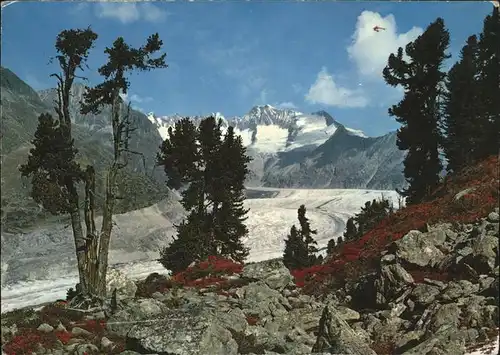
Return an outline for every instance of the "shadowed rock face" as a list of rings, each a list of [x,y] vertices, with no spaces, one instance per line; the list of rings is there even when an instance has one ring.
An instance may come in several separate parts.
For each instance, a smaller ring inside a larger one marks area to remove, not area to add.
[[[21,178],[18,166],[27,159],[40,114],[46,112],[53,113],[55,93],[53,89],[37,93],[8,69],[1,68],[1,87],[2,99],[1,104],[2,126],[2,225],[4,232],[16,232],[33,226],[42,221],[51,220],[50,216],[31,200],[29,195],[31,188],[29,179]],[[133,123],[136,128],[130,140],[130,149],[141,154],[131,154],[128,167],[120,172],[120,192],[125,198],[117,201],[116,212],[120,213],[152,205],[169,195],[169,191],[165,184],[165,176],[162,170],[154,167],[156,154],[162,141],[156,129],[143,113],[132,110],[131,115]],[[74,84],[70,105],[73,122],[73,135],[75,139],[75,145],[78,150],[77,161],[83,166],[90,164],[96,168],[96,207],[100,209],[104,197],[105,172],[112,159],[111,132],[109,121],[110,109],[106,106],[101,114],[84,116],[79,113],[79,103],[83,97],[84,87],[80,84]]]

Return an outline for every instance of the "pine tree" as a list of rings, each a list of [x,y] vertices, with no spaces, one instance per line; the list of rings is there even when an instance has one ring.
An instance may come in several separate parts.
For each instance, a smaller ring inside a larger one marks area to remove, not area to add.
[[[306,210],[305,205],[301,205],[298,210],[298,218],[300,226],[299,233],[304,244],[306,253],[303,257],[303,265],[310,266],[314,265],[317,261],[316,254],[318,250],[316,246],[318,244],[312,236],[317,234],[317,230],[313,230],[311,229],[309,220],[306,216]]]
[[[484,133],[481,128],[480,119],[481,106],[480,95],[480,89],[477,78],[478,74],[478,45],[476,36],[469,36],[467,43],[462,49],[460,55],[460,60],[450,69],[446,83],[447,89],[444,114],[443,125],[445,136],[443,140],[443,146],[446,157],[448,161],[447,171],[452,172],[458,172],[464,167],[469,166],[474,160],[474,156],[476,155]]]
[[[283,258],[283,264],[290,270],[302,268],[303,266],[301,263],[304,252],[304,244],[297,229],[295,225],[292,225],[290,232],[285,240],[285,246]]]
[[[146,42],[143,46],[136,48],[129,46],[121,36],[116,39],[111,47],[107,47],[104,51],[108,58],[106,63],[98,69],[99,74],[103,77],[103,81],[94,87],[87,87],[81,103],[80,113],[84,115],[90,113],[95,115],[100,113],[104,106],[111,106],[109,121],[112,131],[113,159],[106,172],[105,199],[102,211],[102,224],[99,234],[95,228],[95,223],[87,218],[87,230],[92,229],[94,237],[91,244],[92,255],[89,267],[94,271],[90,272],[94,279],[91,283],[95,285],[97,295],[106,296],[106,274],[108,266],[108,255],[113,225],[113,217],[116,201],[119,197],[118,178],[119,171],[127,167],[130,154],[141,154],[130,149],[129,143],[132,133],[136,128],[132,126],[130,118],[130,102],[124,114],[124,103],[120,96],[121,93],[127,94],[130,87],[128,76],[131,72],[140,72],[169,67],[165,62],[166,53],[162,53],[157,58],[153,56],[161,50],[163,43],[157,32],[147,38]],[[93,167],[87,173],[93,176]]]
[[[75,161],[77,151],[74,147],[71,113],[69,108],[71,90],[74,80],[82,77],[77,75],[77,71],[84,71],[89,53],[98,35],[90,29],[80,29],[64,30],[58,34],[55,45],[57,53],[55,57],[61,70],[50,76],[57,79],[57,97],[54,109],[59,119],[54,120],[51,115],[46,114],[39,116],[39,124],[27,164],[20,166],[22,176],[32,176],[32,196],[51,212],[56,214],[65,213],[70,215],[75,244],[79,279],[79,283],[76,288],[79,294],[72,301],[74,307],[89,306],[97,302],[101,302],[106,293],[105,283],[108,264],[108,253],[112,227],[112,218],[118,186],[116,173],[127,165],[126,153],[132,153],[128,146],[131,130],[128,114],[122,115],[120,91],[126,93],[130,84],[126,77],[127,72],[138,70],[149,70],[167,66],[164,62],[165,54],[154,59],[150,56],[160,50],[162,43],[157,34],[150,36],[143,47],[130,48],[121,37],[116,40],[111,48],[106,48],[105,52],[108,56],[108,62],[97,71],[106,79],[103,83],[87,91],[81,104],[81,114],[98,113],[103,105],[111,105],[110,123],[112,127],[113,161],[106,175],[106,195],[103,210],[103,223],[99,234],[95,222],[95,169],[89,165],[83,170]],[[85,186],[84,213],[85,233],[82,226],[82,219],[80,215],[80,198],[77,187],[81,182]]]
[[[438,127],[442,111],[440,100],[445,73],[441,69],[444,60],[450,57],[445,53],[449,44],[449,34],[445,27],[443,19],[439,18],[428,26],[425,32],[414,41],[406,45],[404,53],[408,56],[409,60],[403,59],[403,48],[399,48],[397,54],[390,54],[388,64],[383,71],[384,80],[391,86],[402,86],[405,91],[403,99],[389,109],[389,115],[396,117],[396,121],[402,124],[397,133],[397,144],[399,149],[408,151],[404,161],[404,174],[409,187],[399,193],[407,198],[407,204],[413,204],[421,201],[439,184],[439,174],[442,169],[438,148],[441,141],[441,137]]]
[[[243,222],[247,219],[247,214],[249,210],[244,207],[245,194],[244,191],[244,184],[247,174],[249,173],[248,164],[251,160],[246,154],[246,149],[240,136],[235,136],[234,128],[229,126],[222,142],[219,154],[220,174],[214,182],[213,197],[213,201],[220,201],[221,205],[218,209],[218,213],[215,216],[217,222],[218,232],[222,241],[222,254],[231,256],[235,260],[242,262],[248,255],[248,250],[243,244],[242,239],[248,235],[248,230],[246,226]]]
[[[61,70],[61,74],[52,74],[58,81],[56,106],[54,106],[58,119],[54,120],[51,115],[41,115],[33,143],[34,147],[30,151],[27,164],[21,165],[20,170],[22,176],[32,177],[32,187],[31,196],[46,209],[54,214],[61,214],[66,213],[70,215],[76,254],[79,277],[79,290],[86,295],[92,292],[87,267],[88,258],[86,236],[83,230],[82,225],[77,187],[85,178],[85,173],[75,161],[77,151],[74,147],[69,106],[71,88],[78,72],[84,70],[90,51],[98,35],[89,28],[60,31],[56,39],[56,58]]]
[[[329,240],[327,244],[327,254],[331,254],[334,249],[336,245],[335,240],[334,238],[333,238]]]
[[[478,65],[479,69],[478,84],[480,88],[480,99],[482,112],[478,118],[478,122],[484,138],[478,144],[478,149],[474,155],[476,161],[484,158],[490,155],[495,155],[499,154],[500,131],[500,107],[498,99],[500,95],[500,21],[499,8],[494,6],[492,14],[487,16],[484,21],[483,30],[479,37]]]
[[[313,235],[317,234],[317,231],[311,229],[309,220],[306,216],[306,209],[304,205],[301,205],[298,210],[298,218],[300,225],[300,229],[298,229],[293,225],[285,243],[284,260],[285,265],[289,264],[291,268],[305,268],[313,265],[318,262],[316,255],[318,251],[317,246],[316,248],[317,243],[312,236]]]
[[[346,224],[346,229],[343,235],[345,241],[352,241],[358,238],[358,232],[354,219],[354,217],[349,217]]]
[[[242,263],[249,253],[243,242],[243,238],[249,233],[244,223],[248,210],[244,208],[244,182],[248,173],[247,165],[250,160],[240,137],[236,137],[233,128],[229,127],[224,137],[221,131],[222,120],[216,121],[215,117],[207,117],[201,121],[197,129],[188,117],[176,123],[174,129],[168,129],[169,137],[163,142],[157,157],[157,164],[162,166],[168,178],[167,185],[176,189],[183,188],[181,202],[188,214],[187,219],[177,227],[177,236],[171,244],[162,251],[159,261],[167,268],[175,272],[182,270],[193,261],[206,259],[209,255],[229,257]],[[183,261],[171,260],[178,255]]]

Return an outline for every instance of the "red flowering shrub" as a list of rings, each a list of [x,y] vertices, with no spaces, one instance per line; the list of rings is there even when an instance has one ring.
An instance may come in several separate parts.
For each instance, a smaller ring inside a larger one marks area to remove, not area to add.
[[[21,334],[17,335],[8,343],[3,347],[3,351],[8,355],[20,355],[27,354],[31,355],[31,353],[36,351],[37,344],[40,344],[42,339],[39,333],[27,333],[25,334]]]
[[[68,343],[72,336],[72,333],[65,331],[56,331],[55,334],[58,339],[64,344],[66,345]]]
[[[177,283],[187,286],[204,287],[211,285],[216,285],[228,281],[221,277],[224,276],[228,276],[241,273],[243,268],[243,264],[237,263],[229,259],[224,258],[220,258],[213,256],[209,256],[208,260],[200,262],[188,268],[184,271],[176,274],[172,276],[172,280]]]
[[[13,337],[8,343],[3,346],[3,351],[8,355],[21,355],[28,354],[30,355],[34,352],[36,352],[39,345],[46,349],[50,349],[54,347],[56,343],[58,338],[55,333],[46,333],[38,331],[35,329],[28,328],[20,329],[16,336]]]
[[[60,323],[67,327],[73,322],[83,320],[84,316],[82,312],[72,310],[59,307],[55,305],[51,304],[46,306],[41,309],[39,314],[40,320],[40,324],[45,323],[55,327]]]

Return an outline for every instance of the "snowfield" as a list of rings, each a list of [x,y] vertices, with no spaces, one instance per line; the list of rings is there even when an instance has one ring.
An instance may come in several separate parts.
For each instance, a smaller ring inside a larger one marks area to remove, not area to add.
[[[329,239],[342,235],[347,219],[359,211],[361,206],[367,201],[379,198],[383,195],[396,203],[397,193],[392,191],[342,189],[301,189],[247,188],[250,197],[262,197],[246,199],[246,206],[250,209],[246,223],[250,235],[243,241],[250,249],[249,261],[261,261],[282,256],[286,236],[292,224],[298,225],[297,210],[300,205],[305,204],[312,228],[317,230],[316,240],[319,248],[325,248]],[[7,283],[2,287],[1,306],[2,312],[22,307],[35,305],[65,297],[67,289],[74,286],[77,282],[76,265],[74,258],[74,245],[71,240],[71,232],[67,226],[59,225],[13,237],[24,242],[22,252],[15,257],[19,260],[2,260],[2,277],[12,269],[24,276],[16,282]],[[115,216],[116,225],[111,243],[110,258],[111,267],[119,269],[130,277],[136,279],[143,278],[153,272],[168,273],[156,260],[159,248],[167,242],[175,232],[172,225],[172,218],[178,218],[179,211],[172,211],[172,204],[162,202],[155,205],[142,209]],[[55,241],[55,245],[50,248],[50,252],[42,261],[34,262],[37,249]],[[33,250],[28,252],[27,245],[32,245]],[[18,262],[24,257],[23,264]]]

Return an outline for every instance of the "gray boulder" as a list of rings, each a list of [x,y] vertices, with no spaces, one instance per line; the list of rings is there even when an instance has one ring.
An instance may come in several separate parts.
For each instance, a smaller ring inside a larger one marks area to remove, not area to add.
[[[293,283],[293,278],[290,273],[281,260],[270,260],[264,262],[249,264],[244,266],[242,274],[242,277],[262,281],[272,289],[281,291],[286,287]]]
[[[340,317],[333,303],[329,303],[324,309],[319,326],[319,333],[315,344],[312,349],[313,352],[323,352],[327,351],[331,353],[336,353],[350,355],[376,355],[375,351],[373,351],[360,335],[349,326],[345,320]]]
[[[394,242],[396,256],[400,259],[408,263],[424,267],[428,266],[432,267],[437,265],[437,264],[446,257],[435,245],[441,245],[444,241],[442,235],[437,231],[430,232],[435,236],[440,235],[440,236],[433,239],[428,237],[428,235],[416,230],[412,230],[399,240]]]

